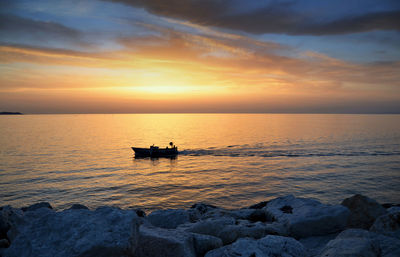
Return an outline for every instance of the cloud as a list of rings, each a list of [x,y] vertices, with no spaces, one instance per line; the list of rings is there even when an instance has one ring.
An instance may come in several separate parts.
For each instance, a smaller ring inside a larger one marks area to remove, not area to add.
[[[1,41],[11,42],[15,43],[28,41],[42,44],[49,41],[52,42],[56,41],[59,42],[64,42],[72,43],[79,46],[91,46],[84,39],[85,34],[80,31],[55,22],[47,21],[43,21],[20,17],[15,15],[7,14],[0,14],[0,33]]]
[[[225,0],[213,1],[215,0],[175,0],[171,1],[157,0],[106,0],[108,1],[117,2],[139,8],[144,8],[149,12],[158,15],[189,21],[198,24],[208,26],[213,26],[227,29],[238,30],[254,34],[273,33],[295,35],[321,35],[344,34],[377,30],[400,30],[400,10],[383,11],[366,13],[359,15],[351,15],[326,22],[317,21],[296,9],[293,2],[282,2],[274,1],[266,6],[247,11],[241,13],[233,12],[235,6],[235,1]],[[236,9],[241,8],[236,5]]]

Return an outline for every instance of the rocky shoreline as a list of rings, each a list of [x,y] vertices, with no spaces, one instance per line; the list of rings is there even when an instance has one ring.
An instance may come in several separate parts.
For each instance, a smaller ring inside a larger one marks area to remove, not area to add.
[[[228,210],[205,204],[195,204],[189,209],[158,210],[147,215],[140,209],[129,209],[125,210],[114,207],[102,207],[92,210],[82,205],[77,204],[63,211],[54,211],[49,203],[39,203],[20,209],[9,206],[0,207],[0,256],[7,257],[41,256],[73,256],[120,257],[124,256],[145,257],[179,257],[204,256],[208,257],[235,256],[257,257],[266,256],[320,257],[346,256],[391,257],[400,256],[400,207],[388,204],[382,205],[367,197],[360,195],[355,195],[336,205],[326,205],[314,199],[300,198],[289,195],[241,209]]]

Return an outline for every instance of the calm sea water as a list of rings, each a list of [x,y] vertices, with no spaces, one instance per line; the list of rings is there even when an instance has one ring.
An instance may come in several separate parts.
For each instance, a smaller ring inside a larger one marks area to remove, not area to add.
[[[279,196],[291,194],[301,197],[313,197],[328,203],[337,203],[355,193],[361,193],[383,202],[400,202],[400,115],[323,115],[277,114],[127,114],[107,115],[32,115],[0,117],[0,205],[10,204],[19,207],[42,201],[48,201],[58,209],[69,207],[73,203],[81,203],[93,208],[103,205],[113,205],[125,208],[134,206],[150,210],[165,208],[186,208],[197,202],[205,202],[228,208],[242,207]],[[182,152],[176,159],[135,159],[131,146],[147,147],[152,144],[165,146],[173,140]]]

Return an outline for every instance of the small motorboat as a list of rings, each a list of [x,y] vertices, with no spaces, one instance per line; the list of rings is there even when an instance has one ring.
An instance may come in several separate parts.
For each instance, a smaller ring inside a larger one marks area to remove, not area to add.
[[[162,148],[157,147],[159,146],[150,146],[150,148],[145,148],[131,147],[132,149],[135,153],[135,157],[150,157],[154,158],[161,157],[167,157],[171,158],[172,157],[176,157],[177,154],[178,156],[178,148],[172,143],[174,142],[170,142],[170,147]]]

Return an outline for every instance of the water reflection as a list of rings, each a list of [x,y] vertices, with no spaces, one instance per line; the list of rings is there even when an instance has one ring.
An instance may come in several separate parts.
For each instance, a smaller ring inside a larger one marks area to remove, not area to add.
[[[354,115],[194,114],[131,114],[125,115],[25,115],[16,119],[12,117],[0,117],[0,205],[24,206],[39,201],[48,201],[57,208],[69,207],[70,203],[78,202],[93,208],[106,204],[123,207],[136,206],[148,209],[188,207],[197,202],[204,202],[228,208],[241,207],[282,195],[292,193],[302,197],[315,197],[330,203],[336,203],[353,193],[361,193],[383,202],[399,202],[400,166],[400,115]],[[131,146],[148,146],[154,143],[166,145],[171,141],[176,142],[181,152],[177,158],[134,158]]]

